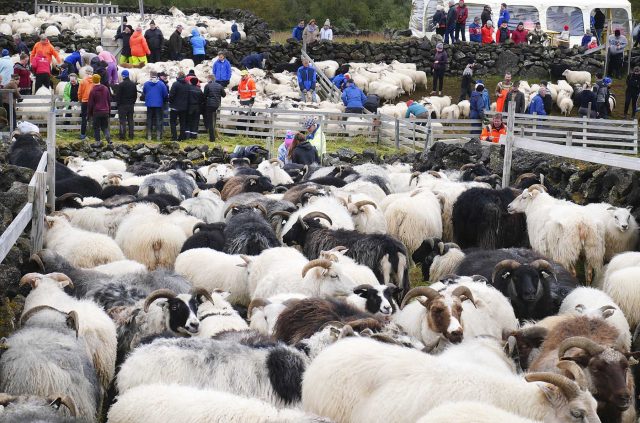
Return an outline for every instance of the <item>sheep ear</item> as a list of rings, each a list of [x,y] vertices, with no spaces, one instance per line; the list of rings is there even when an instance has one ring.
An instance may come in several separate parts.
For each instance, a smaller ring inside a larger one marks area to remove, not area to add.
[[[45,217],[44,222],[45,220],[45,224],[49,230],[53,225],[54,223],[54,221],[48,217]]]
[[[631,211],[633,208],[633,206],[628,206],[625,208],[629,211]]]
[[[553,407],[556,408],[565,402],[564,396],[562,395],[557,387],[548,383],[545,383],[538,386],[544,394],[546,398]]]

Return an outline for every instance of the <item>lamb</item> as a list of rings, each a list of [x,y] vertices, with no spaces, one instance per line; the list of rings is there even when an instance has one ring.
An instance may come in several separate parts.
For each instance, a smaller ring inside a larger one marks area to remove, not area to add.
[[[200,388],[215,389],[242,396],[257,398],[279,408],[297,405],[301,398],[302,377],[307,361],[306,357],[299,351],[280,343],[266,341],[261,338],[257,345],[252,345],[251,339],[241,343],[237,342],[198,338],[182,339],[171,338],[156,340],[149,344],[141,346],[134,351],[123,364],[117,378],[117,389],[121,395],[138,386],[153,383],[173,383]]]
[[[220,289],[229,293],[228,301],[235,304],[249,305],[250,297],[247,284],[247,271],[243,266],[246,262],[238,255],[232,255],[206,248],[195,248],[183,252],[176,258],[175,267],[176,273],[183,275],[195,287],[201,287],[210,292],[216,289]]]
[[[563,200],[557,200],[550,196],[542,185],[532,185],[511,203],[508,207],[508,213],[524,212],[527,217],[527,228],[532,248],[556,261],[568,269],[575,275],[575,266],[581,253],[585,255],[585,278],[588,284],[592,280],[594,271],[598,272],[602,269],[604,254],[604,228],[584,208]]]
[[[140,197],[155,193],[160,193],[169,194],[183,200],[191,197],[197,185],[193,178],[186,173],[180,170],[170,170],[165,174],[151,175],[147,176],[139,186],[138,195]]]
[[[450,274],[455,274],[459,263],[464,259],[465,255],[457,244],[451,243],[445,243],[438,238],[427,238],[411,256],[415,264],[421,265],[423,281],[428,281],[435,282]]]
[[[592,78],[590,73],[586,71],[574,71],[567,69],[562,73],[568,83],[572,85],[578,84],[582,86],[583,85],[591,82]]]
[[[48,306],[34,308],[22,317],[22,328],[4,340],[3,353],[0,359],[0,391],[15,395],[37,395],[45,397],[63,392],[74,399],[78,415],[90,422],[97,422],[97,414],[100,395],[100,386],[92,363],[86,352],[86,346],[83,338],[78,336],[79,321],[75,312],[64,313]]]
[[[198,318],[200,322],[199,332],[196,337],[208,338],[212,337],[223,331],[238,330],[244,330],[249,328],[245,321],[231,305],[227,300],[230,293],[217,289],[211,292],[212,302],[204,302],[198,309]]]
[[[458,107],[460,111],[460,114],[463,119],[468,119],[470,115],[470,104],[469,100],[463,100],[458,103]]]
[[[314,360],[306,371],[302,391],[304,409],[343,422],[377,422],[392,421],[400,423],[417,421],[422,415],[444,402],[474,400],[495,406],[520,416],[536,420],[574,421],[571,412],[578,408],[584,411],[584,421],[597,422],[596,403],[586,387],[560,375],[545,373],[528,374],[526,378],[516,375],[497,372],[466,363],[450,363],[445,357],[431,356],[415,350],[380,343],[364,338],[343,339],[325,349]],[[411,395],[398,395],[398,392],[411,392]]]
[[[540,421],[524,418],[489,404],[472,401],[461,401],[459,402],[447,402],[442,405],[436,407],[419,419],[416,423],[448,423],[454,421],[459,422],[490,423],[500,422],[519,423],[538,423]]]
[[[91,232],[72,227],[65,215],[45,216],[45,222],[44,247],[55,251],[65,257],[74,265],[78,267],[93,267],[115,261],[124,260],[125,256],[114,240],[105,235]]]
[[[27,317],[31,310],[41,306],[50,306],[62,312],[68,313],[74,311],[79,319],[79,326],[78,333],[84,338],[87,353],[92,360],[102,388],[105,394],[108,389],[115,372],[116,350],[117,346],[116,331],[114,323],[98,305],[90,300],[77,300],[67,295],[62,289],[67,285],[73,286],[71,280],[66,275],[59,273],[52,273],[45,275],[37,273],[29,273],[21,278],[20,286],[28,284],[32,289],[25,302],[21,318]]]
[[[115,423],[138,423],[145,420],[160,423],[170,423],[178,421],[185,423],[269,423],[275,422],[284,423],[329,423],[328,420],[308,414],[302,411],[287,408],[279,409],[268,403],[254,398],[248,398],[217,390],[208,390],[179,385],[150,384],[138,386],[119,396],[116,403],[109,410],[108,421]]]
[[[604,260],[609,261],[617,254],[627,251],[633,250],[637,244],[640,234],[639,228],[635,219],[630,212],[633,207],[621,208],[615,207],[605,203],[593,203],[585,206],[586,210],[605,227],[605,251]]]
[[[461,114],[460,109],[457,104],[452,104],[452,105],[444,107],[441,112],[440,117],[440,119],[446,120],[449,119],[459,119]]]

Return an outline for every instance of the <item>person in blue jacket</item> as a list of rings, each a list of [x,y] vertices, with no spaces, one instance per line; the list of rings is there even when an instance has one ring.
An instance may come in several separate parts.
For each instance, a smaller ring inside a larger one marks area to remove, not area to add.
[[[154,128],[157,135],[157,140],[162,139],[163,125],[163,115],[162,111],[164,104],[168,98],[168,93],[167,86],[161,81],[159,79],[156,72],[152,71],[150,74],[150,80],[143,85],[143,94],[145,105],[147,108],[147,139],[150,140],[153,136]]]
[[[540,87],[538,94],[534,96],[531,100],[531,102],[528,110],[528,114],[535,114],[539,115],[546,116],[546,112],[544,106],[543,98],[545,95],[545,87]]]
[[[191,34],[190,42],[192,47],[193,58],[195,66],[199,64],[205,59],[205,51],[206,41],[200,34],[197,28],[193,28]]]
[[[317,102],[317,97],[315,92],[316,84],[316,70],[310,65],[309,60],[305,58],[302,61],[302,66],[299,67],[297,71],[297,77],[299,86],[301,93],[301,101],[306,101],[307,93],[311,93],[312,99],[313,102]]]
[[[241,40],[241,35],[239,31],[238,30],[237,24],[233,23],[231,27],[232,32],[231,34],[230,41],[231,43],[235,43]]]
[[[364,103],[366,102],[367,98],[361,89],[356,86],[352,80],[348,80],[347,86],[343,92],[342,97],[343,104],[345,105],[345,113],[355,113],[362,114],[364,109]]]
[[[485,105],[483,95],[485,88],[481,82],[475,85],[475,89],[472,93],[470,99],[470,112],[469,119],[479,119],[483,121],[485,117]],[[474,126],[481,128],[482,124],[474,124]]]
[[[79,72],[79,71],[82,66],[82,56],[83,50],[78,50],[73,52],[64,59],[64,62],[68,64],[68,68],[70,73],[75,73]]]
[[[301,20],[296,27],[293,28],[292,33],[292,37],[301,42],[303,38],[303,33],[305,26],[305,21]]]
[[[265,68],[266,60],[268,60],[269,55],[266,51],[265,53],[257,53],[251,54],[245,57],[241,61],[241,66],[248,70],[254,68],[263,69]]]
[[[497,27],[500,27],[503,21],[504,22],[509,23],[510,18],[510,14],[508,10],[507,9],[507,5],[506,3],[502,3],[501,5],[499,17],[497,24]]]
[[[484,109],[485,111],[490,110],[490,96],[488,91],[484,85],[483,81],[481,80],[477,80],[476,83],[476,88],[478,84],[479,84],[483,86],[482,96],[484,103]]]
[[[405,103],[408,107],[405,114],[405,118],[410,118],[411,114],[412,115],[419,119],[427,119],[429,114],[426,108],[422,104],[412,101],[414,100],[410,100]]]
[[[227,61],[223,52],[218,52],[218,59],[214,61],[213,67],[212,71],[214,75],[217,82],[224,87],[228,86],[232,73],[231,66],[228,60]]]

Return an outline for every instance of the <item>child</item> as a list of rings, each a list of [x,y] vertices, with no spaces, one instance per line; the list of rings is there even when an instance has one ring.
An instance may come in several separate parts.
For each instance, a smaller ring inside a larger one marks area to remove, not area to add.
[[[295,136],[295,131],[287,130],[284,141],[278,148],[278,160],[284,163],[290,163],[290,160],[287,154]]]

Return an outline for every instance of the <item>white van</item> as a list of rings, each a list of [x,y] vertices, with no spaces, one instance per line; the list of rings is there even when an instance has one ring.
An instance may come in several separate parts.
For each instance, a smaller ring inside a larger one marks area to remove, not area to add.
[[[509,27],[513,31],[519,22],[523,22],[526,29],[532,30],[536,21],[540,21],[543,30],[562,32],[565,25],[569,26],[571,45],[580,44],[582,37],[591,27],[591,19],[597,7],[608,17],[604,28],[609,28],[610,22],[612,31],[619,28],[631,44],[631,3],[627,0],[608,0],[606,5],[598,1],[584,0],[578,0],[572,5],[559,5],[556,1],[550,0],[533,1],[529,0],[506,0],[510,14]],[[439,3],[448,11],[448,0],[443,5],[443,0],[413,0],[410,26],[413,36],[419,37],[430,36],[435,33],[432,22],[432,18]],[[466,23],[467,27],[473,22],[474,17],[480,17],[485,5],[489,5],[492,10],[492,19],[495,29],[499,16],[501,3],[494,0],[485,2],[477,0],[464,1],[469,11]],[[465,36],[468,42],[468,30]]]

